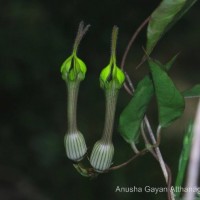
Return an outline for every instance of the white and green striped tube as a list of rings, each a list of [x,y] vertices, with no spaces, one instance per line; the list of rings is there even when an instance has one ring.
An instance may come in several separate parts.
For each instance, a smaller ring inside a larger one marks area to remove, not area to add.
[[[99,173],[102,173],[109,169],[112,164],[112,160],[114,155],[114,147],[112,142],[112,138],[114,121],[116,105],[118,94],[119,89],[121,88],[124,82],[125,78],[124,73],[117,67],[116,62],[116,43],[117,39],[118,29],[116,26],[113,27],[112,38],[111,54],[110,63],[101,71],[100,78],[100,86],[104,89],[105,93],[106,101],[106,106],[105,119],[104,128],[103,132],[102,137],[99,141],[96,142],[93,148],[92,153],[90,157],[90,162],[94,170]]]
[[[82,133],[78,130],[77,125],[77,116],[76,118],[77,110],[77,101],[79,89],[80,81],[84,80],[87,69],[85,64],[79,57],[78,59],[77,53],[78,47],[83,36],[87,31],[89,27],[89,25],[87,25],[84,29],[84,25],[82,21],[79,26],[78,32],[75,41],[72,53],[64,62],[61,67],[61,71],[62,77],[65,80],[67,88],[68,98],[68,104],[67,109],[68,117],[67,115],[68,121],[68,129],[64,139],[64,142],[66,150],[67,157],[71,160],[75,162],[78,162],[82,160],[86,154],[87,150],[85,140]]]

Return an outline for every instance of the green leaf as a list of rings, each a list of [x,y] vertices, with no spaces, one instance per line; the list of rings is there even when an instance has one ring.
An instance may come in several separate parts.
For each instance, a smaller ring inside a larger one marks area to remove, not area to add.
[[[125,140],[126,142],[131,143],[133,142],[136,143],[138,139],[140,126],[146,112],[149,103],[153,95],[154,91],[152,82],[149,76],[147,76],[139,82],[135,91],[133,97],[129,103],[125,108],[121,114],[120,116],[119,123],[119,130],[121,134],[121,135]]]
[[[179,161],[178,172],[176,180],[175,187],[181,187],[183,183],[184,176],[185,174],[186,168],[190,154],[191,146],[192,146],[193,130],[193,124],[194,123],[190,122],[185,133],[184,139],[183,142],[183,146]],[[180,191],[177,190],[175,193],[176,197],[180,197]]]
[[[146,50],[147,54],[150,54],[154,48],[157,43],[164,34],[181,18],[191,7],[197,0],[163,0],[159,6],[155,10],[152,14],[148,25],[147,32],[147,39]]]
[[[149,64],[152,75],[155,91],[158,105],[159,117],[159,123],[161,127],[166,127],[172,123],[175,120],[181,116],[184,110],[185,104],[184,99],[182,95],[177,89],[170,78],[167,74],[157,62],[156,64],[153,60],[149,59]]]
[[[138,84],[136,90],[135,89],[134,95],[129,103],[123,111],[120,116],[119,125],[119,129],[122,136],[128,143],[132,143],[132,142],[136,143],[138,139],[140,126],[142,122],[143,118],[145,114],[150,101],[151,101],[152,97],[154,93],[153,83],[149,75],[146,75]],[[176,54],[173,58],[164,65],[160,63],[162,66],[164,70],[169,70],[172,66],[177,56]],[[157,61],[158,63],[159,65],[159,61]]]
[[[162,70],[163,68],[166,72],[170,70],[176,60],[176,59],[179,54],[177,54],[173,57],[165,64],[160,63],[158,60],[154,60],[154,62],[158,65],[162,67]]]
[[[200,84],[198,84],[194,86],[190,89],[183,92],[182,93],[185,98],[189,98],[200,97]]]
[[[163,69],[166,71],[169,71],[170,70],[172,66],[175,62],[179,54],[176,54],[173,58],[172,56],[172,60],[171,58],[167,63],[163,65]]]

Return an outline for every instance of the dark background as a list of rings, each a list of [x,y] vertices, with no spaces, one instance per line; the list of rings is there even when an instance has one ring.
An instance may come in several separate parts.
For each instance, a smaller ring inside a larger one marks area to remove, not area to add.
[[[151,155],[146,155],[138,159],[126,167],[108,174],[104,174],[93,180],[82,177],[77,173],[66,156],[63,141],[64,134],[67,129],[66,110],[67,100],[65,84],[60,75],[60,67],[63,61],[70,55],[79,22],[83,20],[92,26],[79,47],[79,56],[86,62],[88,70],[86,78],[81,85],[78,103],[78,125],[86,138],[89,154],[95,141],[100,138],[104,121],[104,95],[99,86],[99,74],[102,68],[108,64],[110,51],[110,37],[113,24],[119,26],[119,33],[117,54],[119,64],[130,37],[143,20],[154,10],[160,1],[156,0],[149,1],[143,0],[127,1],[117,0],[113,1],[109,0],[68,1],[64,0],[12,0],[0,0],[0,124],[0,200],[61,200],[88,199],[92,200],[125,199],[166,199],[166,192],[155,195],[151,193],[115,193],[116,187],[142,187],[146,186],[159,187],[165,187],[165,182],[162,173],[158,164]],[[164,63],[180,51],[180,54],[170,74],[178,88],[182,90],[189,88],[194,84],[200,83],[200,40],[199,11],[200,5],[198,1],[195,6],[191,9],[161,41],[155,50],[152,56]],[[173,183],[177,173],[178,160],[181,150],[183,134],[189,120],[194,118],[197,100],[187,100],[185,113],[182,118],[178,120],[169,128],[163,131],[161,149],[166,162],[170,165],[173,175]],[[120,93],[117,109],[114,137],[115,151],[114,164],[119,164],[131,157],[133,151],[123,140],[117,130],[117,126],[119,114],[131,98],[123,89]],[[135,68],[143,54],[142,48],[145,44],[145,29],[138,38],[128,57],[125,67],[135,85],[146,73],[148,68],[145,64],[137,70]],[[156,127],[157,113],[154,99],[148,111],[150,120],[154,128]]]

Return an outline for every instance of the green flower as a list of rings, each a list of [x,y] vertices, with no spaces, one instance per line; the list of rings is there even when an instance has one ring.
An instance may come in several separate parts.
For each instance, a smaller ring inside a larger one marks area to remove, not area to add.
[[[116,47],[118,31],[118,27],[116,26],[113,27],[112,36],[111,54],[110,61],[110,63],[101,71],[100,76],[100,84],[103,89],[108,89],[114,86],[116,89],[120,89],[122,86],[124,82],[125,78],[125,76],[123,72],[116,64]]]
[[[72,54],[70,57],[65,60],[61,67],[62,78],[67,81],[73,81],[80,80],[78,81],[84,80],[87,69],[85,63],[79,58],[78,58],[76,54]]]
[[[125,76],[122,70],[117,67],[113,62],[112,64],[112,59],[111,61],[108,66],[107,66],[101,71],[100,76],[100,86],[104,89],[109,89],[114,84],[116,88],[116,89],[120,89],[122,86],[124,82],[125,78]]]
[[[68,57],[64,62],[61,67],[62,78],[66,81],[80,81],[84,79],[85,77],[86,71],[87,69],[85,64],[81,59],[77,57],[77,53],[79,45],[83,37],[88,30],[90,26],[91,25],[88,25],[84,27],[84,25],[83,21],[81,22],[80,22],[76,38],[75,39],[71,56]]]

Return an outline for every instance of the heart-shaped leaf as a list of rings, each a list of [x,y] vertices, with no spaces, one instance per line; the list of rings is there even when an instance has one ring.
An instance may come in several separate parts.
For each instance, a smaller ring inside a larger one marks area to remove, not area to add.
[[[140,126],[146,112],[149,103],[154,93],[153,85],[152,84],[152,80],[148,77],[150,76],[147,76],[139,82],[135,91],[133,97],[129,103],[125,108],[121,114],[120,116],[119,123],[119,129],[122,136],[128,143],[132,143],[132,142],[136,143],[138,139]]]
[[[185,106],[184,98],[183,97],[170,78],[167,74],[157,62],[156,64],[153,60],[149,59],[149,64],[152,76],[157,100],[159,116],[159,123],[161,127],[166,127],[172,123],[175,120],[181,116],[184,110]]]

